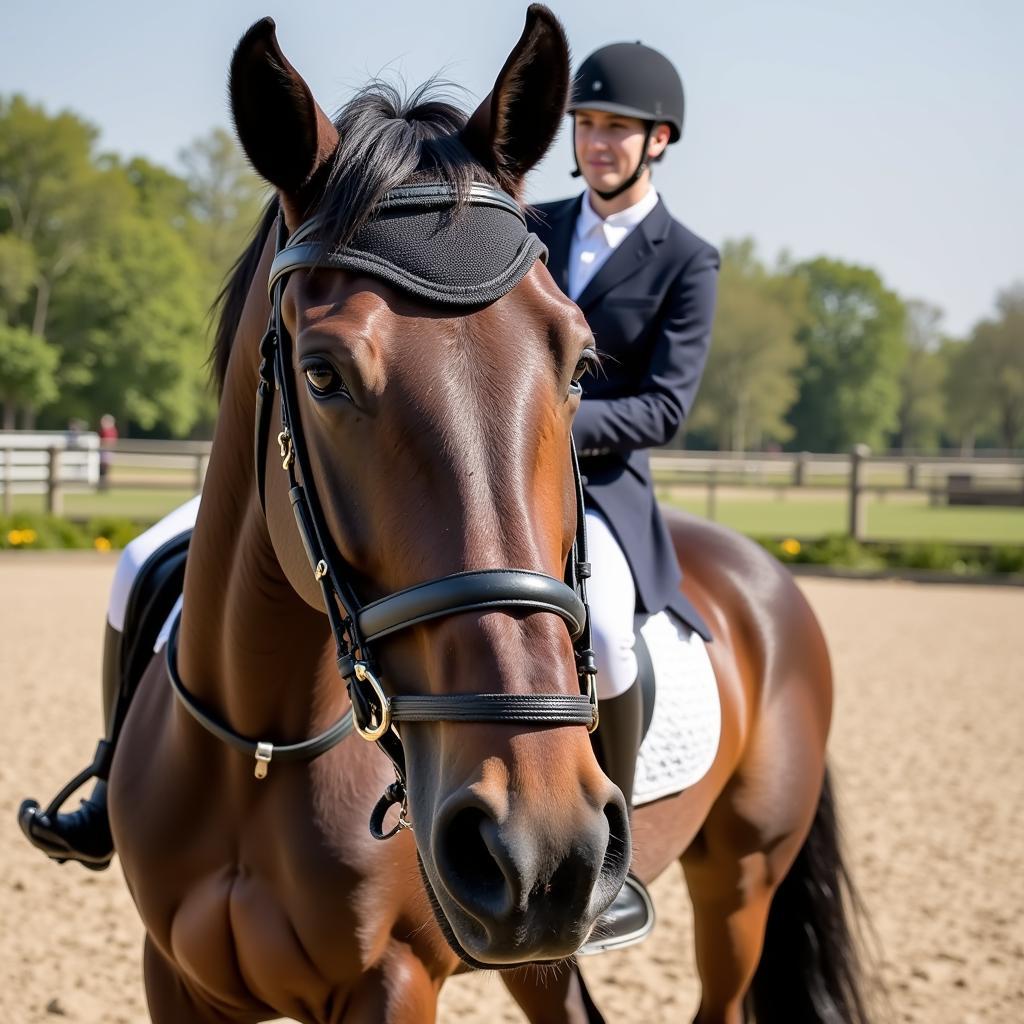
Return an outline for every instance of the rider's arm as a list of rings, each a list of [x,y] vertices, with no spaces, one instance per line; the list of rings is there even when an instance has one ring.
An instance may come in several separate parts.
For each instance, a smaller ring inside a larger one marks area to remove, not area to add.
[[[573,433],[580,453],[613,451],[627,453],[633,450],[666,444],[675,435],[689,413],[697,392],[708,353],[714,311],[719,257],[714,247],[706,246],[698,251],[683,269],[671,288],[663,306],[647,371],[635,393],[624,397],[604,399],[583,399],[574,422]]]

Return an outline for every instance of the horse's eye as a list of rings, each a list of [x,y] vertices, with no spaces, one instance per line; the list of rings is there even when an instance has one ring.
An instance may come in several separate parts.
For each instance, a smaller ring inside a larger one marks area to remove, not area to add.
[[[330,364],[323,362],[317,362],[306,367],[304,371],[308,384],[315,395],[324,397],[345,390],[344,383],[339,375]]]
[[[596,351],[591,348],[587,348],[581,355],[573,372],[571,390],[576,394],[581,388],[581,382],[583,377],[587,374],[595,371],[598,364],[598,357]]]

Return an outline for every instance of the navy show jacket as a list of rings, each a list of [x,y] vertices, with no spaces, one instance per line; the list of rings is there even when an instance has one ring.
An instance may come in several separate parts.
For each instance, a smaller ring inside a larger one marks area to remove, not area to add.
[[[647,450],[672,440],[692,408],[707,357],[714,312],[719,255],[715,248],[672,218],[660,197],[657,205],[606,259],[576,300],[594,334],[604,364],[601,373],[583,379],[584,395],[573,428],[580,457],[586,504],[599,510],[607,519],[631,567],[636,584],[639,611],[653,613],[669,607],[706,639],[711,639],[706,625],[679,588],[682,578],[669,534],[656,504]],[[536,205],[529,212],[530,227],[549,248],[548,268],[560,288],[567,293],[570,250],[583,197]]]

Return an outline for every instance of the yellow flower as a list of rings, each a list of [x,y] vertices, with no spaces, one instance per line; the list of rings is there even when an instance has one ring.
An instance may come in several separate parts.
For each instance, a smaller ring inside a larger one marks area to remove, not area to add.
[[[793,538],[787,538],[780,543],[781,550],[786,554],[790,556],[794,556],[800,553],[801,549],[801,545],[799,541]]]
[[[11,529],[7,535],[7,540],[10,545],[17,546],[22,543],[22,531],[17,529]]]
[[[97,551],[104,552],[109,552],[112,547],[110,540],[108,538],[101,536],[97,536],[94,540],[94,547]]]
[[[24,544],[33,544],[37,539],[37,532],[30,528],[28,528],[21,531],[21,542]]]

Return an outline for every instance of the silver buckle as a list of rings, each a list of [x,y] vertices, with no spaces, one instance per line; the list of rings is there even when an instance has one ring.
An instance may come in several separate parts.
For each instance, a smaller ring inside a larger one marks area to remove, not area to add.
[[[255,757],[256,762],[254,770],[255,779],[260,780],[266,778],[271,760],[272,760],[274,748],[272,743],[266,742],[258,742]]]

